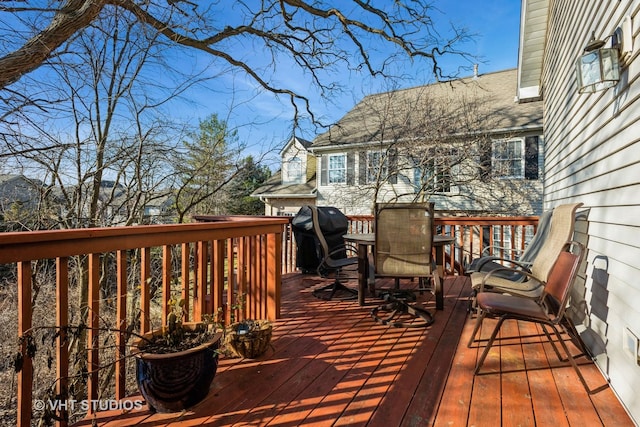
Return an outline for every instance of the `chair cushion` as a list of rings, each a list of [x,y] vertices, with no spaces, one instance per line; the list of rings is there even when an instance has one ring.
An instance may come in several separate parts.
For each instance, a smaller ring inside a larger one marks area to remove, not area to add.
[[[482,292],[477,295],[477,303],[479,308],[493,315],[500,316],[504,314],[512,314],[517,316],[533,318],[543,320],[549,319],[542,308],[535,300],[527,298],[490,292]]]

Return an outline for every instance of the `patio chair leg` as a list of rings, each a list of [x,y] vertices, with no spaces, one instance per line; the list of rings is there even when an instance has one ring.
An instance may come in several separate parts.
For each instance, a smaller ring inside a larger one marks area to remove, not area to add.
[[[486,346],[480,358],[477,363],[474,373],[476,375],[478,374],[485,360],[488,353],[491,348],[500,329],[506,317],[502,316],[498,321]]]
[[[609,384],[607,383],[594,389],[590,389],[584,377],[580,371],[577,363],[574,358],[571,354],[566,344],[557,328],[553,324],[551,326],[557,338],[560,342],[562,346],[565,353],[566,353],[570,363],[574,369],[588,394],[594,394],[599,392],[609,387]]]
[[[475,338],[486,315],[483,311],[478,316],[476,322],[474,326],[474,329],[467,345],[470,348],[472,344],[475,340]]]

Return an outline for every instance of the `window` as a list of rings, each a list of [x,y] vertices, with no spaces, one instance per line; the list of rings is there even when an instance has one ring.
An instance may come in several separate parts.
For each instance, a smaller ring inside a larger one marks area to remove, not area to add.
[[[302,177],[302,161],[303,160],[296,156],[289,159],[286,163],[286,182],[300,182]]]
[[[328,182],[333,184],[336,183],[346,183],[346,154],[335,154],[328,156]]]
[[[454,148],[448,148],[440,149],[430,148],[424,158],[414,159],[415,166],[413,179],[415,192],[423,191],[428,193],[437,192],[445,193],[451,191],[452,181],[452,170],[459,161],[459,157],[458,150]]]
[[[381,182],[387,179],[388,175],[388,158],[384,152],[376,151],[367,152],[366,165],[366,183],[376,183],[379,181]]]
[[[524,178],[524,140],[520,138],[517,139],[499,140],[493,142],[493,153],[492,164],[493,176],[500,178]]]

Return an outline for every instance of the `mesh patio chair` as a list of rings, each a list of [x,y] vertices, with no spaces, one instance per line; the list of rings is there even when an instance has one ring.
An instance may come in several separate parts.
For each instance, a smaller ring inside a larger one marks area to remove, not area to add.
[[[576,210],[583,204],[581,203],[559,205],[555,208],[551,217],[550,228],[542,246],[532,263],[529,273],[525,275],[524,281],[520,276],[515,280],[499,277],[499,273],[514,271],[520,274],[527,273],[523,269],[503,267],[489,272],[477,272],[471,274],[472,287],[475,293],[486,291],[504,292],[534,298],[540,296],[553,266],[561,252],[566,250],[568,241],[572,240],[574,231]]]
[[[418,302],[415,293],[435,289],[439,280],[432,253],[434,230],[434,203],[396,203],[393,204],[376,205],[374,222],[375,232],[375,244],[372,262],[375,278],[390,277],[395,279],[395,288],[377,289],[388,303],[372,309],[372,318],[381,323],[398,327],[422,327],[430,325],[433,321],[433,315]],[[399,278],[418,279],[417,287],[412,289],[399,289]],[[433,286],[424,286],[427,281],[434,281]],[[375,296],[375,279],[372,287]]]
[[[578,356],[573,356],[567,345],[562,333],[569,319],[565,317],[565,310],[567,306],[571,288],[576,278],[584,256],[584,248],[579,242],[568,242],[574,252],[560,252],[540,295],[537,299],[533,299],[517,295],[502,294],[493,292],[480,292],[477,296],[477,305],[479,313],[475,326],[468,344],[470,348],[485,318],[499,318],[477,363],[474,374],[479,374],[486,358],[505,320],[516,320],[522,322],[532,322],[541,325],[544,334],[551,344],[559,360],[564,362],[569,361],[588,393],[595,393],[606,388],[608,383],[591,391],[575,359],[587,355],[584,351]],[[566,357],[560,353],[556,341],[560,344]],[[550,334],[547,328],[551,329],[555,337]],[[576,339],[569,333],[571,340]],[[577,347],[582,351],[583,345]]]
[[[465,274],[469,275],[476,272],[487,272],[502,269],[494,275],[510,280],[515,281],[524,280],[525,276],[514,270],[503,270],[504,266],[511,267],[518,267],[529,272],[534,260],[542,247],[549,232],[553,210],[549,210],[542,213],[539,219],[536,232],[531,240],[524,250],[517,259],[513,258],[503,258],[498,256],[488,255],[482,256],[473,260],[469,265],[465,267]],[[492,247],[495,250],[505,249],[511,251],[515,250],[511,248]],[[488,251],[490,247],[484,249]]]

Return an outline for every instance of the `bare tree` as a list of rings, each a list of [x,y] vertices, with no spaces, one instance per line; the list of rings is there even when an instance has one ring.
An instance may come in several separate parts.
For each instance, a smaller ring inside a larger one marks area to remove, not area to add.
[[[465,30],[453,28],[444,37],[438,33],[433,17],[437,10],[427,0],[387,2],[375,8],[369,1],[356,0],[342,3],[323,1],[281,0],[218,2],[193,2],[185,0],[69,0],[61,1],[40,0],[31,2],[5,1],[0,7],[0,13],[5,15],[5,53],[0,56],[0,88],[5,88],[5,103],[13,105],[20,102],[20,92],[12,90],[11,85],[43,64],[62,64],[74,53],[65,49],[68,41],[82,34],[99,18],[120,13],[127,14],[138,23],[141,31],[161,37],[175,45],[204,52],[223,65],[244,73],[266,91],[288,98],[295,112],[295,121],[299,117],[298,113],[305,110],[315,122],[306,94],[280,82],[274,76],[283,60],[303,74],[327,97],[340,88],[338,76],[350,71],[390,77],[393,73],[393,64],[400,56],[423,63],[439,79],[452,77],[440,67],[438,60],[447,55],[468,56],[456,47],[469,36]],[[380,56],[377,52],[381,46],[386,46],[390,52]],[[21,100],[29,104],[35,100]]]

